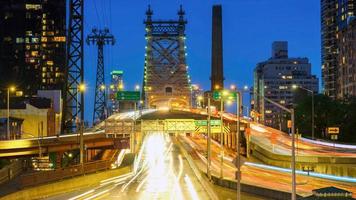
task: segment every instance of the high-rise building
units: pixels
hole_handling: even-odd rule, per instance
[[[332,98],[336,98],[338,93],[338,88],[341,88],[338,85],[338,75],[339,67],[338,63],[339,53],[339,44],[338,40],[339,36],[339,32],[347,27],[347,22],[350,17],[354,16],[356,9],[356,0],[321,0],[321,36],[322,44],[321,48],[322,68],[322,86],[325,94]]]
[[[0,4],[0,77],[1,81],[0,85],[1,89],[7,87],[11,84],[16,85],[17,89],[23,91],[25,95],[35,95],[38,90],[62,90],[64,81],[64,73],[66,57],[66,0],[1,0]]]
[[[199,87],[200,86],[196,84],[192,84],[192,107],[195,108],[201,108],[203,107],[204,99],[204,93],[203,89]]]
[[[356,20],[352,18],[349,22],[346,28],[345,28],[339,32],[339,54],[338,61],[339,59],[338,76],[338,90],[337,97],[340,99],[344,99],[352,96],[356,96]]]
[[[110,73],[111,77],[110,91],[109,94],[108,109],[109,115],[119,112],[119,102],[116,98],[116,95],[118,91],[123,90],[124,85],[123,84],[123,71],[121,70],[115,70]]]
[[[311,65],[308,58],[288,58],[288,42],[274,42],[272,46],[272,57],[266,61],[258,63],[254,71],[254,84],[253,91],[254,111],[256,111],[260,117],[260,122],[264,123],[265,125],[284,130],[286,126],[286,113],[271,103],[265,100],[265,97],[286,107],[291,108],[293,101],[293,92],[292,85],[296,85],[318,92],[318,80],[315,75],[311,75]]]

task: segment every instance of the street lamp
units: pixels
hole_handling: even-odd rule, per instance
[[[264,96],[259,94],[260,93],[254,93],[256,94],[264,99],[270,103],[291,114],[291,126],[292,148],[292,156],[291,160],[292,174],[292,189],[291,198],[292,200],[296,200],[296,165],[295,146],[295,121],[294,108],[289,109],[282,105],[273,101],[270,99]]]
[[[237,154],[236,159],[237,175],[237,200],[241,200],[241,166],[240,151],[240,122],[241,114],[242,96],[240,91],[239,91],[235,85],[231,85],[230,88],[232,90],[236,92],[236,114],[237,118],[236,122],[237,127],[236,128],[236,146]],[[246,90],[246,86],[245,85],[244,90]]]
[[[312,123],[311,121],[312,125],[312,139],[314,140],[315,127],[314,122],[314,111],[315,107],[314,100],[314,91],[303,87],[301,86],[296,85],[292,85],[292,88],[295,89],[299,88],[306,91],[311,93],[312,99],[312,114],[311,119]]]
[[[80,164],[83,164],[84,162],[84,140],[83,135],[84,129],[83,131],[84,127],[83,122],[84,119],[80,119],[77,113],[77,123],[80,128],[79,131],[80,129]],[[78,85],[78,89],[77,96],[78,94],[79,93],[84,93],[86,89],[86,87],[84,83],[82,83]],[[101,88],[103,86],[102,84]],[[105,89],[105,86],[104,87]],[[78,109],[77,110],[78,112]]]
[[[10,136],[11,138],[10,133],[10,92],[13,92],[17,89],[13,86],[11,86],[7,88],[7,135],[9,141],[11,139]]]
[[[224,136],[223,123],[224,105],[224,98],[228,97],[230,93],[229,92],[228,90],[223,90],[221,91],[220,100],[220,119],[221,123],[220,126],[221,130],[220,143],[221,148],[220,163],[220,178],[223,179],[223,169],[224,151]]]
[[[139,85],[135,85],[135,91],[139,91],[140,90],[140,86]]]

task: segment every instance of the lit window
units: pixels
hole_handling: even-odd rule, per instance
[[[270,110],[266,110],[265,113],[267,114],[271,114],[273,112]]]
[[[52,66],[53,65],[53,61],[47,61],[47,63],[46,61],[47,65],[51,65]]]
[[[39,4],[25,4],[26,9],[29,10],[39,10],[43,7]]]
[[[58,37],[60,36],[56,37],[55,36],[53,40],[56,42],[65,42],[66,41],[66,37],[62,36]]]
[[[31,54],[31,56],[38,56],[38,51],[32,51]]]
[[[16,38],[16,43],[23,43],[24,41],[24,39],[20,37],[21,38]]]
[[[47,42],[47,37],[42,37],[41,40],[41,42]]]

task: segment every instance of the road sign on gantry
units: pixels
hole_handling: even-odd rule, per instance
[[[122,101],[139,101],[140,99],[140,92],[138,91],[118,91],[116,96],[117,100]]]
[[[237,93],[232,91],[228,91],[227,96],[224,96],[223,99],[230,100],[236,100],[237,96]],[[213,91],[213,99],[216,100],[216,101],[221,99],[222,93],[224,91]]]

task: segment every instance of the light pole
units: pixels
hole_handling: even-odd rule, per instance
[[[14,92],[16,88],[13,86],[11,86],[7,88],[7,136],[8,140],[12,139],[9,137],[11,137],[10,132],[10,91],[13,92]]]
[[[207,172],[209,180],[211,180],[211,148],[211,109],[210,94],[208,97],[208,108],[207,113],[208,111],[207,130]]]
[[[292,148],[291,169],[292,167],[292,191],[291,198],[292,200],[296,200],[296,171],[295,167],[296,163],[295,152],[295,120],[294,109],[292,108],[290,109],[283,106],[273,101],[266,97],[262,96],[265,100],[278,107],[290,113],[291,115],[291,126]]]
[[[224,97],[226,97],[230,94],[229,93],[227,90],[223,90],[221,91],[220,100],[220,119],[221,123],[220,126],[221,130],[220,143],[221,147],[220,164],[220,178],[223,179],[223,172],[224,154],[224,124],[223,120],[224,110]]]
[[[77,119],[78,127],[81,127],[79,128],[80,136],[80,164],[83,164],[84,162],[84,140],[83,136],[84,128],[84,124],[83,120],[85,119],[80,119],[77,114]],[[84,84],[80,84],[78,87],[78,92],[84,93],[86,88]],[[84,94],[80,95],[83,96],[83,95]]]
[[[240,162],[241,164],[240,153],[240,121],[241,113],[242,97],[241,93],[237,88],[235,85],[232,85],[231,84],[230,89],[236,92],[236,114],[237,118],[236,122],[237,127],[236,132],[236,148],[237,152],[236,161],[237,173],[236,177],[237,181],[237,200],[241,200],[241,169]]]
[[[292,88],[295,89],[299,88],[306,91],[311,93],[312,99],[312,113],[311,117],[312,129],[312,139],[314,140],[315,135],[313,134],[315,134],[314,115],[315,104],[314,103],[314,91],[303,87],[302,86],[294,85],[293,84]]]

